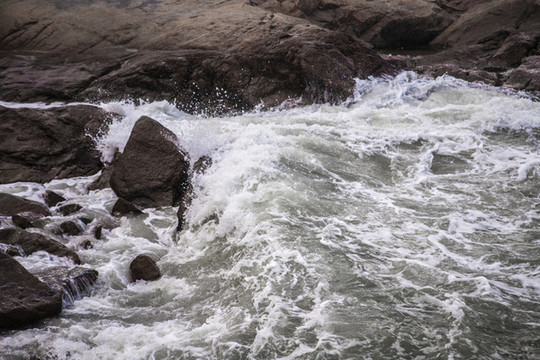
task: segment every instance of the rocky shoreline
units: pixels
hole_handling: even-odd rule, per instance
[[[0,3],[0,100],[8,102],[94,102],[125,99],[140,100],[167,100],[188,113],[220,114],[289,105],[320,103],[341,103],[353,94],[355,79],[395,74],[405,69],[433,76],[446,75],[527,92],[540,97],[540,4],[533,0],[480,0],[394,1],[310,0],[282,1],[268,0],[194,1],[150,0],[64,1],[10,0]],[[53,179],[90,175],[102,171],[101,177],[88,190],[111,187],[120,198],[111,211],[113,216],[140,216],[144,207],[178,206],[178,230],[182,229],[183,217],[193,195],[189,178],[194,171],[203,171],[211,159],[199,159],[192,170],[189,158],[174,135],[151,118],[139,118],[124,152],[110,164],[103,163],[92,139],[104,131],[115,116],[91,105],[58,106],[45,109],[0,107],[0,184],[24,181],[45,183]],[[96,271],[75,265],[81,262],[75,250],[62,244],[72,236],[89,235],[79,246],[85,248],[101,238],[102,222],[114,223],[114,218],[100,219],[83,216],[84,209],[55,193],[44,193],[40,203],[0,193],[0,244],[0,288],[0,328],[17,328],[62,311],[62,298],[82,296],[98,278]],[[66,256],[74,265],[48,274],[31,274],[16,263],[16,257],[44,250],[55,256]],[[154,280],[160,276],[154,260],[143,256],[132,265],[133,279]],[[52,214],[62,220],[51,220]]]

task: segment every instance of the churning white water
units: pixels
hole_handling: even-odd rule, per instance
[[[122,150],[138,117],[148,115],[176,133],[193,161],[206,154],[214,161],[206,173],[194,176],[196,198],[186,216],[186,229],[176,234],[175,208],[147,209],[142,217],[123,218],[88,250],[78,250],[83,263],[101,273],[93,293],[63,310],[61,317],[46,320],[34,328],[0,334],[0,359],[494,359],[540,359],[540,103],[516,94],[509,94],[446,77],[427,79],[405,72],[395,78],[358,81],[356,97],[342,106],[321,105],[253,113],[225,118],[191,116],[164,102],[136,105],[118,102],[100,105],[120,116],[97,142],[105,160],[111,159],[116,148]],[[46,184],[23,183],[0,185],[0,190],[36,199],[49,188],[82,205],[89,216],[107,218],[116,198],[111,189],[87,192],[86,187],[95,177],[53,181]],[[159,281],[129,283],[128,264],[140,252],[155,255],[164,275]],[[19,259],[27,268],[49,266],[61,260],[39,254]],[[83,237],[73,237],[69,245],[76,248]]]

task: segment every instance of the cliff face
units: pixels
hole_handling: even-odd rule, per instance
[[[538,70],[540,27],[540,5],[535,0],[494,0],[490,1],[442,0],[371,1],[365,0],[231,0],[227,1],[129,0],[59,1],[7,0],[0,3],[0,98],[7,101],[104,100],[127,98],[175,101],[182,110],[197,112],[203,109],[219,112],[250,109],[262,103],[269,107],[290,99],[302,98],[302,102],[339,102],[350,96],[354,82],[352,78],[395,73],[400,67],[436,75],[446,73],[469,80],[478,80],[497,85],[504,84],[533,92],[539,92]]]

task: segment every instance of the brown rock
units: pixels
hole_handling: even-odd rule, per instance
[[[28,255],[36,251],[42,250],[57,256],[63,256],[71,258],[76,264],[80,264],[80,258],[76,253],[57,241],[40,234],[28,232],[23,230],[12,228],[0,229],[0,243],[11,245],[19,245],[23,250],[26,255]]]
[[[147,117],[141,117],[136,123],[124,150],[115,167],[111,179],[111,187],[118,196],[144,208],[164,206],[172,206],[178,203],[182,195],[183,187],[188,177],[189,167],[189,157],[186,152],[179,147],[177,138],[171,131],[165,128],[156,121]]]
[[[17,328],[34,322],[47,317],[54,316],[60,313],[62,309],[62,293],[54,290],[30,273],[19,263],[8,255],[0,252],[0,328],[9,329]]]
[[[161,276],[160,270],[153,259],[147,255],[138,255],[130,264],[130,270],[132,277],[133,281],[142,280],[151,281],[159,279]]]
[[[95,107],[79,105],[42,110],[34,109],[11,109],[0,107],[0,171],[0,183],[5,183],[21,181],[46,182],[56,178],[90,175],[101,169],[100,153],[95,149],[94,142],[88,135],[96,135],[107,120],[107,116],[105,112]]]

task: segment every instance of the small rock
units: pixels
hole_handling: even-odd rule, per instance
[[[51,190],[47,190],[44,195],[44,199],[46,204],[50,207],[56,206],[57,204],[66,200],[64,197]]]
[[[67,204],[62,206],[58,209],[62,215],[67,216],[82,210],[82,206],[78,204]]]
[[[99,225],[94,228],[94,237],[99,240],[101,239],[102,235],[102,231],[103,227],[102,225]]]
[[[35,227],[35,223],[39,218],[40,217],[36,215],[31,213],[20,213],[22,214],[14,215],[12,216],[12,220],[14,224],[24,229],[28,228]]]
[[[93,244],[91,240],[87,239],[80,244],[81,248],[87,250],[87,249],[91,249],[93,248]]]
[[[132,215],[139,215],[143,213],[139,208],[129,201],[122,198],[118,198],[118,199],[114,205],[111,212],[113,216],[122,216],[131,214]]]
[[[83,232],[83,228],[82,230],[77,224],[72,221],[65,221],[60,224],[60,228],[63,233],[67,235],[78,235]]]
[[[212,158],[206,155],[201,157],[195,162],[193,166],[193,170],[195,173],[202,174],[212,165]]]
[[[62,292],[53,289],[30,273],[19,263],[9,255],[0,252],[0,328],[9,329],[13,329],[26,325],[44,318],[56,315],[60,313],[62,309]]]
[[[133,280],[133,281],[142,280],[151,281],[159,279],[161,276],[160,270],[153,259],[147,255],[139,255],[130,263],[130,270]]]

